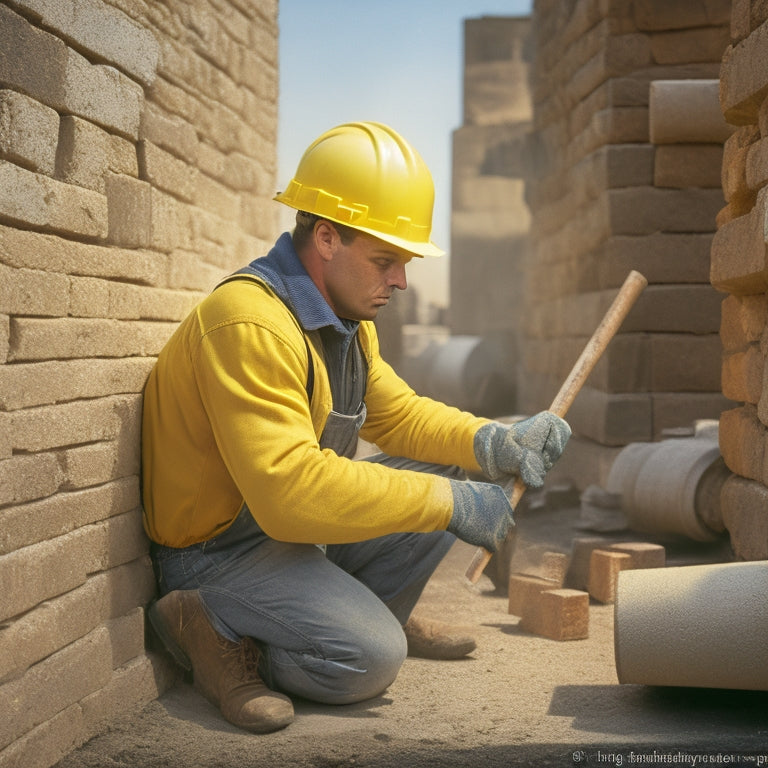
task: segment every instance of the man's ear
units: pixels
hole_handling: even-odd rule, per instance
[[[316,222],[314,229],[314,235],[316,247],[324,261],[328,261],[332,260],[334,254],[338,243],[340,239],[337,232],[329,221],[321,219]]]

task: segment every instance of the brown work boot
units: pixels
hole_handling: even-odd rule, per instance
[[[419,618],[411,616],[404,627],[409,656],[428,659],[449,660],[462,658],[473,651],[476,647],[476,643],[473,637],[456,629],[447,623]]]
[[[257,668],[261,653],[255,643],[248,637],[237,643],[224,638],[215,631],[206,614],[196,590],[171,592],[152,604],[148,611],[150,622],[171,654],[182,667],[192,670],[195,687],[210,701],[219,708],[225,718],[236,726],[255,733],[268,733],[285,727],[293,721],[294,715],[292,702],[288,697],[270,690],[260,679]]]

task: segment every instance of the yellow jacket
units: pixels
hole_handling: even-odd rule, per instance
[[[330,544],[354,542],[396,532],[426,532],[446,528],[452,515],[453,499],[449,481],[436,475],[388,468],[371,462],[352,461],[319,447],[319,437],[332,406],[330,385],[316,331],[307,334],[314,367],[314,390],[309,404],[306,387],[309,364],[304,334],[295,316],[265,283],[245,280],[227,283],[215,290],[182,322],[161,353],[147,383],[144,401],[142,445],[144,524],[150,539],[166,546],[183,547],[212,538],[229,527],[245,502],[261,528],[271,537],[283,541]],[[375,328],[372,322],[361,322],[358,332],[368,367],[366,402],[368,413],[361,436],[389,454],[479,470],[472,447],[476,430],[488,421],[415,394],[380,356]]]

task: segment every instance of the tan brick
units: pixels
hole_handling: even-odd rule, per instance
[[[763,481],[765,448],[768,441],[768,429],[760,422],[754,405],[748,405],[724,411],[720,418],[719,444],[722,456],[730,470],[734,473],[753,480]]]
[[[194,126],[177,115],[165,111],[158,104],[147,102],[143,112],[139,138],[147,140],[191,164],[197,164],[200,150],[200,144]]]
[[[178,250],[168,255],[168,286],[175,289],[183,289],[210,292],[220,280],[228,274],[227,270],[200,261],[197,253]]]
[[[0,312],[10,315],[66,316],[69,310],[68,293],[68,281],[65,275],[35,270],[10,268],[0,264]]]
[[[633,569],[656,568],[664,567],[666,563],[666,552],[664,546],[647,542],[620,542],[611,544],[607,547],[608,551],[617,552],[629,555],[631,559],[631,563],[630,567]]]
[[[97,278],[87,277],[70,277],[68,289],[70,310],[69,315],[73,317],[110,317],[110,284],[106,281]]]
[[[706,393],[655,393],[651,394],[652,406],[653,440],[660,440],[665,430],[689,426],[696,421],[702,419],[718,419],[723,411],[733,406],[733,402],[728,399],[718,392]]]
[[[54,30],[65,39],[75,42],[77,46],[122,69],[145,86],[151,85],[154,79],[159,56],[159,46],[150,30],[143,28],[117,9],[96,0],[75,0],[71,3],[62,4],[56,0],[15,0],[16,4],[38,16],[45,26]]]
[[[203,299],[205,294],[201,292],[155,289],[149,289],[122,283],[111,283],[109,287],[109,316],[122,320],[183,320],[198,302]]]
[[[763,371],[765,360],[757,344],[753,344],[741,351],[724,356],[722,364],[722,390],[724,395],[733,401],[757,404],[763,391]]]
[[[653,182],[655,186],[681,189],[690,187],[709,188],[719,188],[721,184],[721,173],[723,153],[722,145],[716,144],[675,144],[656,146],[654,174]]]
[[[105,180],[106,196],[108,203],[108,221],[109,243],[130,248],[150,247],[152,240],[151,186],[146,182],[121,174],[108,174]]]
[[[0,363],[5,364],[7,361],[10,348],[10,317],[4,314],[0,314]],[[0,456],[2,455],[2,451],[0,449]]]
[[[522,616],[526,614],[528,604],[536,601],[541,592],[560,587],[557,583],[538,577],[512,573],[509,578],[508,599],[508,613],[517,616]]]
[[[18,504],[31,501],[49,496],[57,491],[63,479],[63,473],[59,465],[56,455],[52,453],[29,455],[20,454],[0,461],[0,505],[9,504]]]
[[[22,94],[9,90],[0,90],[0,157],[38,172],[52,176],[54,171],[59,128],[59,117],[56,111]]]
[[[720,307],[724,297],[709,285],[663,285],[659,286],[648,286],[642,293],[621,327],[623,332],[640,331],[705,334],[718,332],[720,323]]]
[[[150,188],[151,228],[151,240],[150,244],[153,249],[169,252],[179,249],[192,249],[193,222],[197,213],[196,209],[155,188]]]
[[[639,29],[648,31],[661,30],[683,29],[692,27],[729,24],[730,18],[730,12],[731,8],[729,0],[716,0],[712,2],[706,2],[699,0],[695,2],[669,2],[669,0],[635,0],[632,6],[635,20]]]
[[[68,488],[82,488],[138,474],[140,469],[138,424],[126,426],[119,439],[70,449],[62,452],[61,464],[64,471]]]
[[[615,599],[617,579],[619,571],[630,569],[632,565],[632,557],[628,554],[597,549],[592,552],[590,559],[589,581],[588,588],[589,595],[596,600],[603,603],[613,603]]]
[[[575,432],[606,445],[625,445],[630,442],[647,441],[651,440],[652,410],[653,401],[651,395],[644,393],[609,394],[590,387],[584,387],[569,411],[568,420]]]
[[[679,64],[686,65],[694,62],[719,61],[730,42],[730,32],[727,23],[716,27],[706,27],[690,30],[666,32],[651,35],[651,50],[654,60],[660,64]]]
[[[83,744],[93,734],[87,733],[84,727],[81,706],[73,705],[32,729],[16,740],[2,752],[3,768],[48,768],[57,763],[75,749]]]
[[[721,370],[720,360],[722,351],[719,335],[715,333],[705,334],[652,334],[649,340],[651,368],[650,372],[650,390],[656,392],[716,392],[720,390]]]
[[[757,124],[759,110],[768,87],[768,63],[762,53],[768,45],[768,26],[762,25],[754,30],[748,37],[736,46],[731,46],[724,52],[720,76],[720,85],[721,103],[725,119],[733,125]]]
[[[0,511],[0,555],[7,554],[21,548],[63,535],[91,523],[132,510],[140,505],[139,476],[127,476],[91,488],[55,494],[41,500],[14,505]]]
[[[13,410],[79,399],[93,398],[116,394],[141,392],[154,361],[150,358],[127,358],[119,359],[66,360],[0,366],[0,410]]]
[[[733,130],[724,119],[720,108],[717,78],[710,80],[658,80],[650,83],[650,139],[653,144],[698,143],[723,143],[728,139]]]
[[[146,606],[151,599],[157,595],[157,586],[155,580],[151,560],[146,553],[135,560],[107,571],[99,575],[106,578],[104,592],[108,599],[108,605],[109,617],[114,618],[128,613],[138,606]]]
[[[137,607],[127,615],[118,617],[110,620],[105,624],[109,633],[113,668],[116,669],[143,654],[145,641],[144,624],[144,607]]]
[[[768,325],[768,297],[763,295],[747,296],[737,296],[731,295],[724,300],[721,306],[721,317],[720,336],[725,353],[742,350],[747,347],[750,343],[759,342],[765,327]]]
[[[520,626],[533,633],[553,640],[562,641],[588,638],[589,618],[589,593],[568,589],[555,589],[539,593],[537,601],[525,604],[525,612],[521,618]]]
[[[731,545],[737,558],[741,560],[768,560],[768,489],[765,485],[732,475],[724,484],[721,493],[721,506],[724,524],[729,533]]]
[[[22,678],[5,684],[0,689],[0,704],[6,716],[0,722],[0,747],[4,747],[36,726],[46,721],[76,702],[107,684],[111,677],[110,649],[108,634],[105,628],[99,628],[75,643],[30,669]],[[56,680],[55,687],[48,683],[52,680]]]
[[[194,188],[193,201],[196,205],[212,212],[225,220],[234,220],[239,216],[240,204],[240,198],[238,194],[214,179],[208,177],[204,174],[199,174],[196,179],[196,183]]]
[[[94,191],[63,183],[0,160],[0,216],[8,221],[63,233],[98,238],[107,237],[107,215],[106,198]]]
[[[91,558],[89,565],[90,571],[111,569],[134,561],[148,553],[149,547],[149,541],[143,528],[141,507],[122,514],[108,518],[89,527],[97,530],[93,535],[94,541],[98,541],[89,554]]]
[[[733,202],[740,209],[752,196],[747,184],[746,175],[746,166],[750,147],[753,142],[759,139],[759,131],[755,130],[757,126],[744,126],[734,131],[729,139],[723,144],[723,158],[721,170],[721,183],[723,188],[724,198],[729,203]]]
[[[21,318],[12,320],[12,342],[9,359],[15,361],[28,361],[58,359],[102,357],[123,357],[157,355],[179,323],[173,323],[64,318],[47,320]]]
[[[193,202],[198,177],[200,173],[198,169],[148,141],[143,139],[138,145],[138,154],[140,175],[142,179],[182,200],[189,202]]]

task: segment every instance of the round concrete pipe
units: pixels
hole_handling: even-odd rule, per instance
[[[712,487],[723,483],[727,476],[716,440],[701,437],[668,439],[657,443],[642,443],[630,444],[619,453],[609,472],[606,491],[621,494],[623,511],[631,528],[641,532],[682,535],[700,541],[713,541],[723,529],[719,522],[719,492],[714,492]]]
[[[620,683],[665,686],[768,690],[768,600],[768,561],[621,571],[619,572],[615,605],[614,631],[616,671]]]

